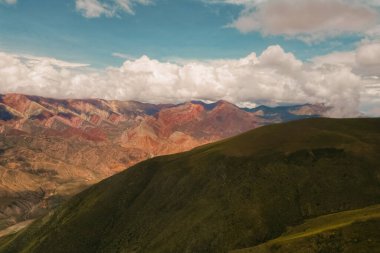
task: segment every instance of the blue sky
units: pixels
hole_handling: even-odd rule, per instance
[[[15,53],[22,53],[59,58],[63,60],[88,63],[94,67],[117,66],[124,60],[112,56],[113,53],[121,53],[135,58],[144,55],[161,60],[170,60],[179,58],[194,59],[240,58],[252,52],[260,53],[270,45],[279,44],[287,51],[293,52],[297,57],[303,60],[335,51],[353,50],[363,36],[359,35],[346,35],[312,44],[295,39],[272,35],[264,36],[260,32],[242,33],[236,29],[224,27],[239,16],[245,6],[239,5],[206,3],[200,0],[159,0],[149,5],[143,5],[135,4],[134,9],[134,15],[124,12],[118,13],[117,17],[109,17],[87,18],[82,15],[76,9],[75,1],[49,0],[20,0],[15,4],[0,4],[0,50]]]
[[[216,101],[222,99],[244,106],[314,103],[322,103],[333,108],[330,116],[345,117],[357,116],[360,111],[368,115],[380,115],[380,0],[0,0],[0,93],[12,92],[62,98],[97,98],[139,101],[157,103],[177,103],[193,100]]]

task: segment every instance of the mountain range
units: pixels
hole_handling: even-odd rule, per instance
[[[237,136],[199,147],[187,152],[153,158],[140,163],[83,191],[55,210],[18,233],[0,238],[0,252],[13,253],[78,252],[183,252],[290,253],[359,253],[380,252],[380,163],[377,157],[380,151],[380,119],[321,119],[303,120],[261,127]]]
[[[148,158],[185,151],[200,145],[224,139],[264,125],[309,117],[319,117],[327,112],[328,108],[322,105],[302,105],[271,108],[264,106],[251,109],[240,108],[223,100],[209,104],[198,101],[193,101],[176,105],[170,104],[157,105],[130,101],[109,101],[98,99],[55,99],[17,94],[0,95],[0,230],[39,217],[76,193],[97,182]]]

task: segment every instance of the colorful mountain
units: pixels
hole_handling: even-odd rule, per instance
[[[264,125],[297,119],[323,116],[329,109],[321,105],[302,105],[272,108],[262,106],[254,109],[240,108],[226,101],[220,101],[210,104],[198,101],[193,101],[176,105],[168,104],[158,105],[129,101],[108,101],[100,99],[55,99],[17,94],[0,95],[0,230],[24,221],[39,217],[72,195],[87,187],[148,158],[186,151],[198,146],[233,136]]]

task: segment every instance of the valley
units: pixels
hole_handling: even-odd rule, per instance
[[[263,106],[252,109],[240,108],[223,100],[212,104],[195,101],[174,105],[166,104],[158,105],[127,101],[109,101],[98,99],[55,99],[17,94],[7,94],[0,97],[0,231],[16,224],[42,216],[78,192],[139,162],[152,157],[186,151],[200,145],[224,139],[264,125],[303,118],[319,117],[327,113],[328,109],[322,105],[306,105],[272,108]]]
[[[376,155],[380,150],[380,119],[317,119],[309,119],[260,127],[237,136],[199,147],[187,152],[157,157],[144,161],[85,190],[72,198],[64,204],[19,232],[0,239],[0,252],[39,252],[156,252],[227,252],[237,250],[241,252],[309,252],[313,253],[330,252],[379,252],[379,226],[380,165]]]

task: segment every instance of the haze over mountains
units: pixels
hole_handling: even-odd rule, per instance
[[[150,159],[87,189],[47,216],[17,234],[0,239],[0,252],[14,253],[77,252],[198,252],[225,252],[229,251],[263,253],[275,252],[292,253],[377,253],[380,248],[380,163],[377,156],[380,151],[380,119],[307,119],[299,121],[262,127],[232,138],[203,146],[184,153]]]
[[[212,104],[195,101],[177,105],[160,105],[148,104],[131,101],[109,101],[97,99],[63,100],[17,94],[0,95],[0,207],[0,230],[23,221],[39,217],[69,197],[88,186],[125,169],[141,161],[151,157],[185,151],[197,146],[233,136],[254,128],[273,123],[305,118],[323,116],[329,109],[321,105],[306,105],[271,108],[263,106],[251,109],[240,108],[223,100]]]

